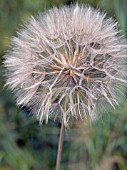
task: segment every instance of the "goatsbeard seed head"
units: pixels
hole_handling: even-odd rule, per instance
[[[49,117],[59,118],[61,121],[63,118],[65,126],[68,124],[69,119],[75,117],[95,119],[99,117],[110,107],[114,108],[122,101],[125,96],[125,90],[127,79],[127,48],[125,40],[120,34],[117,24],[112,18],[107,18],[106,14],[87,6],[80,6],[77,4],[69,7],[65,6],[58,8],[53,8],[44,13],[40,13],[37,17],[32,17],[22,30],[18,32],[16,37],[12,38],[9,50],[6,54],[4,63],[7,70],[6,75],[7,80],[6,83],[14,93],[17,99],[17,105],[22,106],[26,106],[30,108],[32,113],[36,114],[40,122],[41,122],[45,119],[47,123]]]

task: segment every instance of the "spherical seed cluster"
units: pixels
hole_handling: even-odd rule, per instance
[[[77,117],[85,118],[90,117],[92,120],[96,118],[107,110],[110,106],[114,108],[124,98],[127,79],[127,47],[125,43],[125,39],[119,34],[117,23],[112,20],[112,18],[106,18],[106,14],[102,13],[98,10],[84,6],[74,5],[70,7],[64,6],[60,8],[54,8],[48,11],[30,19],[29,22],[24,29],[17,33],[17,37],[14,37],[11,42],[10,48],[5,56],[4,64],[7,69],[7,75],[6,73],[7,80],[6,84],[14,91],[17,99],[17,105],[24,106],[28,106],[34,114],[36,114],[41,123],[45,119],[47,123],[49,117],[59,118],[64,120],[64,124],[66,125],[71,117]]]

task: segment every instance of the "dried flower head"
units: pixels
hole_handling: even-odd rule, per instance
[[[17,105],[24,106],[28,106],[34,114],[36,114],[41,123],[45,119],[47,123],[49,117],[59,118],[64,120],[64,124],[67,125],[69,118],[74,117],[90,117],[91,119],[95,119],[107,110],[110,106],[114,108],[121,102],[125,95],[125,90],[127,79],[127,48],[125,40],[120,34],[117,23],[111,18],[107,18],[106,14],[87,6],[80,6],[77,4],[70,7],[64,6],[60,8],[53,8],[44,13],[42,13],[36,17],[31,17],[28,24],[26,24],[24,29],[17,33],[17,37],[12,38],[10,48],[5,56],[4,64],[7,69],[7,80],[6,85],[8,85],[10,89],[14,91],[17,99]]]

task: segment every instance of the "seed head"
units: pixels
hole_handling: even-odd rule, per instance
[[[125,90],[127,79],[127,48],[125,40],[120,34],[117,23],[111,18],[107,18],[106,14],[87,6],[79,6],[78,4],[69,7],[65,6],[58,8],[53,8],[35,17],[32,17],[22,30],[18,32],[16,37],[13,37],[8,51],[5,56],[4,64],[7,70],[6,78],[7,77],[6,85],[13,91],[17,99],[17,105],[22,106],[28,106],[31,110],[32,113],[36,114],[41,123],[45,119],[47,123],[49,117],[63,119],[66,126],[70,118],[76,117],[77,118],[88,118],[95,119],[99,117],[110,107],[115,108],[125,96]]]

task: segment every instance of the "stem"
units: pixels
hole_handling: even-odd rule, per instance
[[[56,170],[60,170],[60,166],[61,156],[63,143],[64,133],[65,128],[63,119],[62,121],[61,128],[60,132],[59,143],[57,156],[56,169]]]

